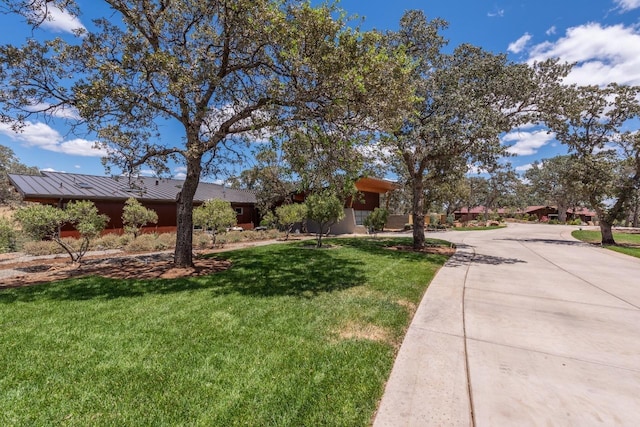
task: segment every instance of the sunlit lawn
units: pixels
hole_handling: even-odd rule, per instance
[[[0,292],[0,426],[87,425],[320,426],[364,426],[370,423],[411,315],[444,257],[386,250],[385,245],[410,242],[402,239],[341,239],[327,241],[333,248],[318,250],[303,247],[304,242],[251,248],[216,255],[232,261],[232,269],[212,276],[175,280],[131,281],[85,278]]]
[[[613,232],[614,240],[621,246],[606,246],[606,248],[615,251],[640,258],[640,234],[635,234],[619,232]],[[588,230],[577,230],[572,232],[572,236],[582,241],[593,243],[601,243],[601,235],[600,231]]]

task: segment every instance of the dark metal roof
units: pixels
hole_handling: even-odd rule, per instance
[[[102,200],[125,200],[130,197],[143,201],[175,202],[178,194],[181,190],[184,181],[172,179],[163,179],[147,177],[128,178],[124,177],[111,177],[55,172],[43,172],[39,175],[25,175],[9,174],[10,181],[25,199],[34,198],[52,198]],[[193,202],[201,203],[207,200],[217,198],[236,203],[256,203],[256,196],[252,191],[227,188],[218,184],[202,182],[198,186]]]

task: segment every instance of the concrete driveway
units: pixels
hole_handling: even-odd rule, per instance
[[[436,236],[457,243],[459,250],[438,274],[428,289],[402,345],[373,426],[439,426],[443,425],[478,426],[543,426],[640,425],[640,260],[575,241],[569,233],[577,227],[530,224],[512,224],[504,230],[440,233]]]

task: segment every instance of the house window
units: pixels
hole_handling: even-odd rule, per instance
[[[236,207],[234,208],[236,213],[236,214],[240,216],[241,215],[243,215],[243,207]]]
[[[372,213],[372,211],[364,210],[354,210],[354,213],[356,225],[362,225],[364,224],[364,220]]]

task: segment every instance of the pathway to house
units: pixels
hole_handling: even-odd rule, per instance
[[[440,233],[436,236],[458,243],[459,250],[438,274],[430,286],[410,327],[391,374],[374,426],[413,426],[472,425],[483,426],[640,425],[640,260],[575,241],[569,234],[575,227],[531,224],[514,224],[502,230]]]

